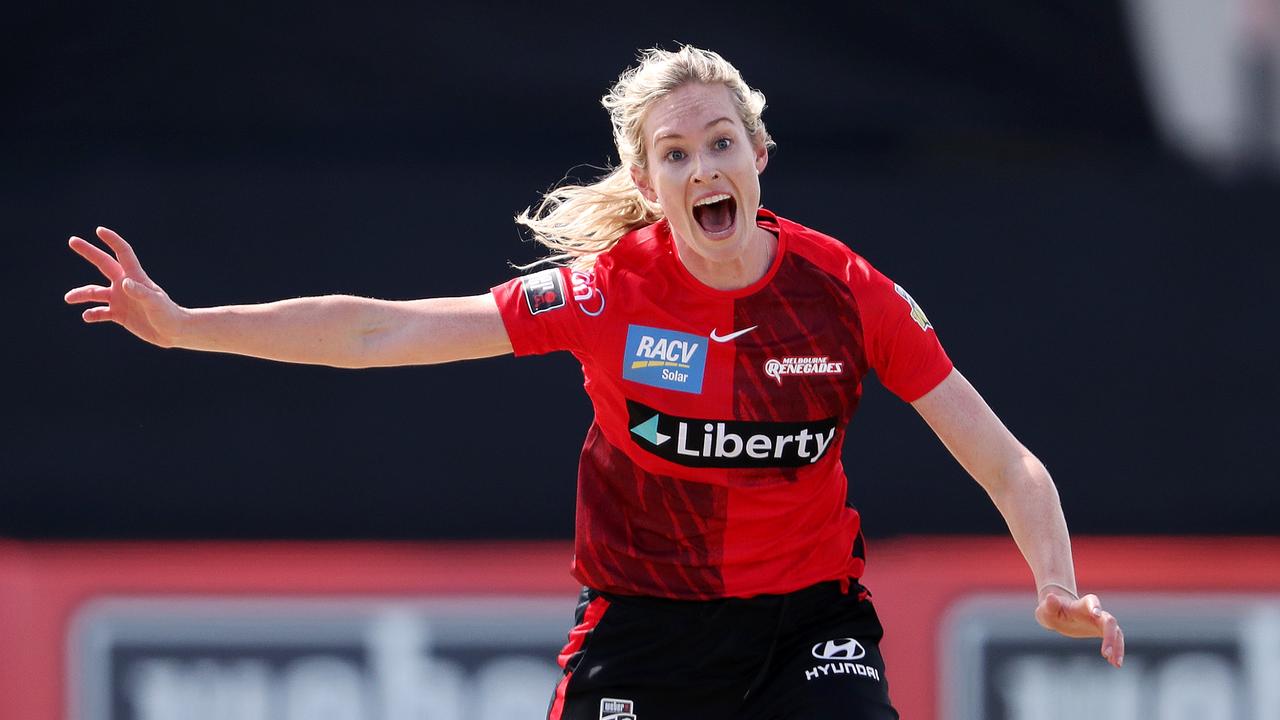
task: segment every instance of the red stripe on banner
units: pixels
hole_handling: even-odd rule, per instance
[[[587,637],[596,627],[609,605],[608,599],[599,596],[590,601],[584,612],[582,622],[570,630],[568,642],[558,657],[559,665],[566,670],[565,675],[557,686],[553,703],[548,715],[548,720],[561,720],[567,689],[572,673],[567,666],[572,657],[582,649]]]

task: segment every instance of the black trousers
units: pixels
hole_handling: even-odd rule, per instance
[[[584,588],[576,613],[576,624],[560,660],[565,672],[550,705],[548,720],[793,720],[844,719],[893,720],[899,716],[890,703],[884,665],[878,647],[883,631],[871,602],[856,584],[846,593],[833,581],[788,594],[703,601],[684,601],[611,595]]]

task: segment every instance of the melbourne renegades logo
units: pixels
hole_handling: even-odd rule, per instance
[[[785,357],[781,359],[770,358],[764,365],[764,373],[781,385],[783,376],[790,375],[837,375],[844,372],[844,361],[831,361],[827,355],[818,357]]]

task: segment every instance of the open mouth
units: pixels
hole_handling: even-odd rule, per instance
[[[736,202],[730,194],[722,193],[702,199],[693,206],[693,216],[696,222],[707,235],[721,235],[733,229],[736,217]]]

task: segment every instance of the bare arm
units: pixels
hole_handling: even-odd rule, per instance
[[[232,353],[288,362],[318,364],[347,368],[363,368],[438,363],[492,356],[512,351],[494,298],[489,294],[475,296],[392,301],[341,295],[297,298],[261,304],[183,310],[182,321],[172,346],[189,349]]]
[[[110,282],[109,286],[87,285],[66,293],[67,303],[104,303],[83,311],[85,322],[115,322],[142,339],[160,346],[239,354],[281,361],[356,368],[435,363],[499,355],[512,350],[496,304],[491,295],[404,301],[389,301],[340,295],[291,299],[262,304],[190,309],[179,306],[145,273],[131,247],[115,232],[99,227],[98,236],[116,253],[114,257],[77,236],[70,239],[71,248],[98,268]]]
[[[1078,597],[1068,531],[1056,487],[1042,463],[1015,439],[974,388],[956,369],[938,386],[912,404],[966,471],[984,488],[1004,518],[1015,541],[1032,570],[1038,590],[1037,620],[1045,627],[1071,637],[1103,637],[1102,655],[1118,667],[1123,659],[1123,636],[1113,616],[1101,609],[1096,595]]]

